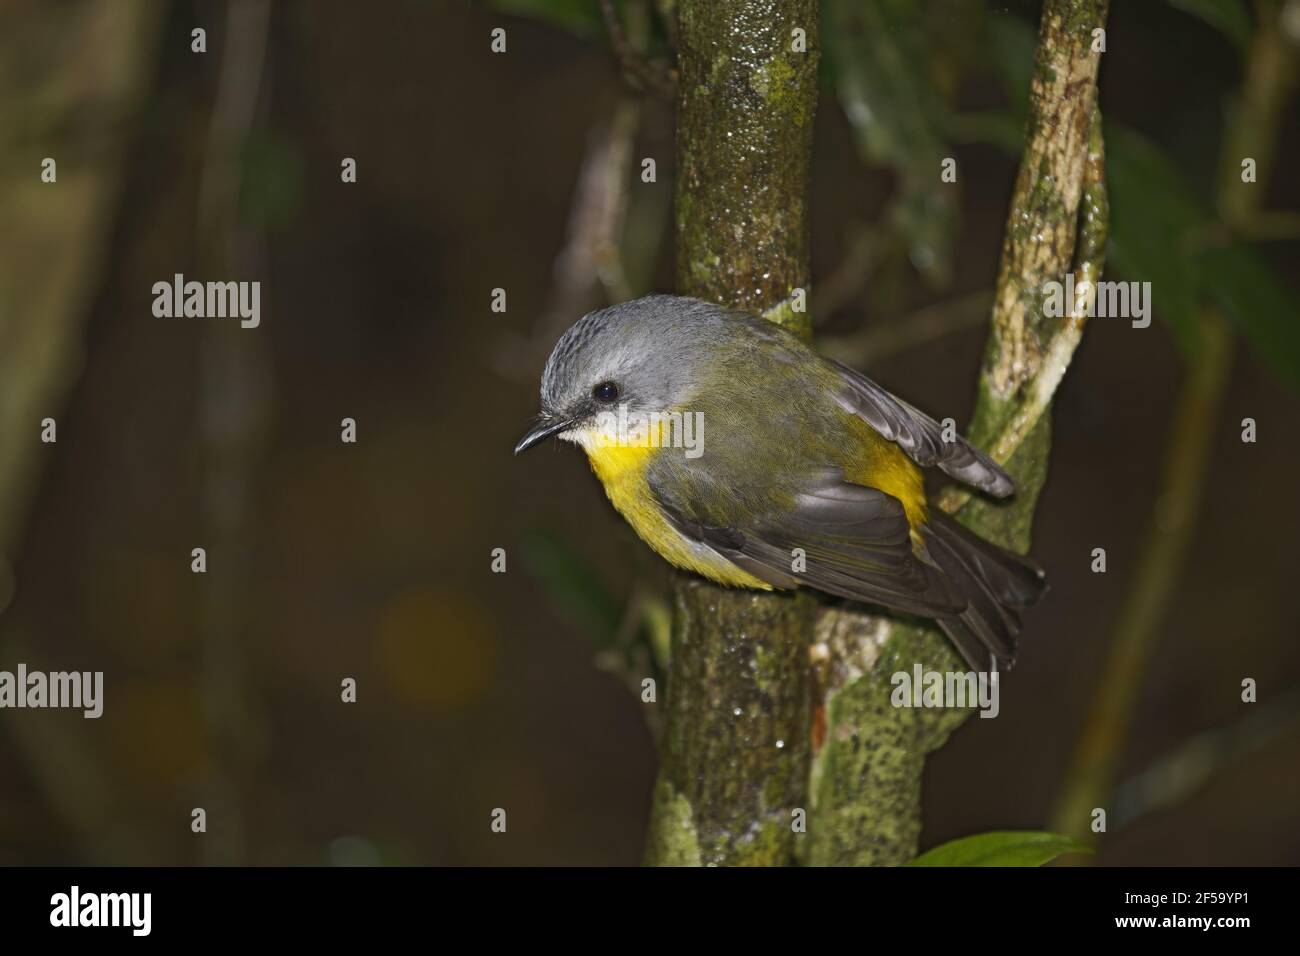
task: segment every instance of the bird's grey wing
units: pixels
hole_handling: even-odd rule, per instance
[[[884,437],[894,442],[917,464],[926,467],[936,465],[948,475],[996,497],[1002,498],[1014,493],[1014,483],[1007,473],[984,453],[957,435],[953,441],[944,441],[941,424],[890,393],[854,369],[830,359],[826,359],[846,387],[842,394],[849,411],[861,418]]]
[[[929,617],[960,613],[967,603],[936,568],[914,555],[908,521],[900,501],[882,491],[846,482],[838,471],[829,470],[810,476],[794,499],[793,506],[750,517],[743,528],[702,519],[688,501],[675,494],[663,475],[650,475],[650,487],[671,524],[687,538],[708,547],[742,569],[777,588],[807,586],[838,596]],[[803,549],[802,569],[796,558],[796,549]]]

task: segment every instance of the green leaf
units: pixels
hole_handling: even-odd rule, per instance
[[[1181,174],[1154,145],[1132,130],[1108,122],[1106,129],[1106,171],[1111,213],[1108,261],[1120,275],[1131,281],[1149,281],[1157,313],[1169,324],[1178,343],[1189,358],[1195,356],[1199,341],[1200,274],[1191,247],[1194,238],[1209,228],[1212,218],[1184,185]]]
[[[958,143],[978,142],[996,146],[1013,155],[1019,154],[1025,143],[1025,128],[1037,37],[1031,24],[1009,13],[993,11],[984,21],[981,45],[989,51],[983,66],[991,67],[1008,101],[1006,106],[992,109],[949,114],[944,125],[944,132]]]
[[[245,141],[240,155],[241,175],[239,204],[242,222],[256,228],[271,230],[287,227],[293,222],[301,205],[304,176],[304,165],[299,150],[291,142],[267,132],[255,132]]]
[[[860,156],[866,164],[891,168],[899,178],[899,195],[893,211],[895,225],[906,239],[912,264],[935,285],[944,285],[949,277],[957,211],[957,186],[934,187],[944,158],[951,155],[942,132],[947,125],[948,106],[929,69],[934,60],[920,6],[912,0],[829,0],[823,6],[823,37],[828,70],[854,134]]]
[[[1300,384],[1300,299],[1293,290],[1280,281],[1275,273],[1251,246],[1237,244],[1207,249],[1198,259],[1207,295],[1235,321],[1239,329],[1278,377],[1294,386]]]
[[[1186,357],[1195,359],[1200,340],[1200,309],[1209,301],[1223,309],[1279,378],[1293,385],[1300,384],[1300,297],[1284,283],[1254,249],[1240,241],[1229,244],[1206,244],[1217,227],[1215,218],[1190,191],[1178,170],[1158,149],[1133,131],[1113,124],[1106,127],[1107,173],[1111,213],[1109,258],[1116,271],[1129,280],[1150,281],[1156,312],[1169,324]]]
[[[1033,74],[1033,64],[1037,38],[1034,28],[1026,21],[1009,13],[994,13],[989,16],[986,28],[990,46],[989,58],[997,70],[999,80],[1013,110],[1022,122],[1027,113],[1030,88]]]
[[[1169,0],[1171,5],[1217,29],[1231,40],[1241,53],[1245,53],[1253,30],[1251,18],[1244,0]]]
[[[957,839],[933,848],[909,862],[907,866],[967,866],[984,867],[1011,866],[1034,867],[1041,866],[1066,853],[1092,853],[1091,848],[1071,838],[1053,833],[1033,831],[996,831]]]

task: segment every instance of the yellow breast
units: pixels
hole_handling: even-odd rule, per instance
[[[709,549],[683,536],[663,515],[652,496],[645,477],[652,455],[669,453],[651,445],[645,447],[600,443],[594,435],[578,437],[585,449],[594,472],[602,484],[611,502],[643,541],[662,557],[677,567],[694,572],[723,585],[770,590],[770,585],[741,569]]]
[[[704,546],[689,539],[676,530],[659,509],[647,484],[646,473],[653,455],[675,452],[661,448],[659,441],[648,440],[643,444],[618,443],[591,430],[564,436],[584,447],[592,468],[614,506],[644,542],[671,564],[727,586],[772,590],[771,586]],[[921,470],[900,449],[855,417],[850,424],[863,451],[860,465],[845,468],[846,479],[887,492],[902,503],[911,527],[913,540],[917,542],[926,517],[927,506]]]

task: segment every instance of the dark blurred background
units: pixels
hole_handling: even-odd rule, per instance
[[[610,508],[578,451],[546,449],[516,461],[510,449],[536,408],[537,375],[557,333],[589,307],[671,285],[672,104],[625,84],[593,2],[180,3],[10,0],[0,14],[0,393],[0,669],[104,670],[105,711],[98,721],[67,711],[0,711],[0,863],[207,863],[636,864],[640,858],[655,766],[653,715],[627,685],[641,670],[626,635],[662,627],[672,576]],[[894,30],[854,35],[827,2],[813,178],[813,303],[823,341],[856,356],[879,381],[926,409],[968,418],[1016,163],[1016,75],[1028,77],[1037,3],[887,3]],[[1247,245],[1282,323],[1239,337],[1226,392],[1202,424],[1214,434],[1197,528],[1121,751],[1123,782],[1156,768],[1163,789],[1142,788],[1101,845],[1100,864],[1300,863],[1300,607],[1295,582],[1300,513],[1293,350],[1300,232],[1284,215]],[[1035,551],[1053,581],[1004,688],[999,720],[970,720],[927,765],[923,846],[980,830],[1042,828],[1050,819],[1153,508],[1177,390],[1193,361],[1157,283],[1152,327],[1094,319],[1055,406],[1051,472],[1036,518]],[[1148,140],[1162,172],[1154,186],[1111,190],[1136,235],[1165,221],[1131,202],[1165,185],[1212,216],[1221,152],[1257,23],[1152,0],[1112,5],[1099,92],[1105,118]],[[245,331],[234,320],[154,318],[151,286],[180,272],[188,278],[262,281],[262,326]],[[1263,209],[1300,210],[1300,122],[1288,100]],[[959,198],[946,208],[915,207],[908,164],[950,155],[960,164]],[[895,98],[898,136],[850,122],[853,81]],[[632,40],[661,55],[663,25],[633,5],[620,6]],[[190,573],[193,547],[207,548],[208,573]],[[1258,680],[1259,704],[1240,702],[1244,677]],[[207,809],[208,833],[190,832],[191,808]],[[58,183],[39,182],[45,156],[58,159]],[[57,419],[57,444],[38,441],[45,416]],[[1094,547],[1107,549],[1108,573],[1090,573]],[[640,181],[641,158],[657,159],[657,183]],[[357,159],[357,183],[340,182],[342,158]],[[495,807],[508,810],[508,833],[489,831]],[[343,417],[357,420],[356,444],[339,441]],[[1242,418],[1258,421],[1258,442],[1240,441]],[[490,52],[492,28],[506,28],[507,52]],[[506,549],[507,573],[490,572],[492,549]],[[856,56],[896,71],[853,73]],[[357,703],[340,702],[345,677],[357,680]],[[207,53],[191,52],[193,28],[206,29]],[[507,312],[490,309],[495,288],[507,290]]]

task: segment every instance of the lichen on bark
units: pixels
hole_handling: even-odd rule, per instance
[[[817,91],[817,3],[813,0],[683,0],[679,6],[675,229],[678,291],[760,314],[788,300],[796,288],[808,288],[808,179]],[[817,602],[809,595],[728,591],[684,576],[678,582],[665,733],[645,859],[652,864],[782,865],[794,861],[797,810],[806,812],[810,745],[810,671],[807,660]],[[806,338],[811,332],[807,313],[785,307],[771,310],[769,317]],[[805,31],[806,51],[796,51],[795,29]]]
[[[655,795],[647,861],[656,864],[680,864],[695,860],[707,864],[781,865],[792,862],[795,810],[806,810],[810,729],[808,647],[816,604],[808,594],[775,595],[721,589],[697,580],[682,578],[677,591],[668,701],[669,712],[662,748],[663,760]]]
[[[914,856],[920,832],[920,784],[925,755],[943,743],[970,711],[897,709],[889,704],[891,673],[919,664],[930,670],[964,669],[948,642],[930,625],[819,605],[811,596],[731,592],[683,577],[678,584],[666,731],[651,820],[646,862],[661,864],[897,864]],[[680,7],[676,207],[677,272],[679,291],[762,314],[808,336],[808,316],[787,305],[793,289],[808,287],[807,182],[816,98],[816,4],[811,0],[684,0]],[[1043,282],[1060,279],[1075,262],[1080,198],[1091,188],[1088,210],[1101,209],[1100,224],[1079,243],[1084,274],[1099,278],[1105,219],[1095,87],[1098,60],[1091,31],[1104,26],[1108,0],[1046,0],[1040,32],[1025,148],[1007,228],[991,330],[970,435],[979,444],[998,448],[1019,489],[1009,506],[966,497],[947,500],[960,519],[991,540],[1024,551],[1028,546],[1034,506],[1046,476],[1051,421],[1044,412],[1083,326],[1049,322],[1038,303]],[[793,28],[807,30],[808,54],[793,53]],[[799,809],[807,810],[807,833],[791,825]]]
[[[969,437],[976,445],[997,450],[1018,488],[1013,500],[1004,504],[957,494],[942,499],[961,521],[988,539],[1021,552],[1028,549],[1035,505],[1046,478],[1051,426],[1045,407],[1083,330],[1081,319],[1048,319],[1040,305],[1044,282],[1061,280],[1070,268],[1095,281],[1100,275],[1106,228],[1105,192],[1095,86],[1099,60],[1092,31],[1104,27],[1108,0],[1046,0],[1040,26],[1023,156],[1007,223],[992,320]],[[869,666],[828,681],[824,687],[825,741],[813,756],[812,824],[805,862],[818,865],[891,865],[915,856],[920,833],[920,787],[925,755],[940,746],[971,713],[967,710],[919,711],[889,706],[890,674],[920,664],[924,670],[962,670],[966,668],[938,629],[912,622],[884,624],[871,616],[836,607],[825,611],[817,632],[855,633],[883,647]],[[1043,369],[1043,357],[1050,350],[1059,367]],[[1085,233],[1075,247],[1082,206]]]
[[[816,104],[818,11],[816,0],[688,0],[680,4],[676,202],[677,280],[682,291],[758,314],[808,284],[808,169]],[[810,331],[807,312],[787,314],[792,328],[806,337]],[[806,32],[806,52],[795,51],[794,30]]]

